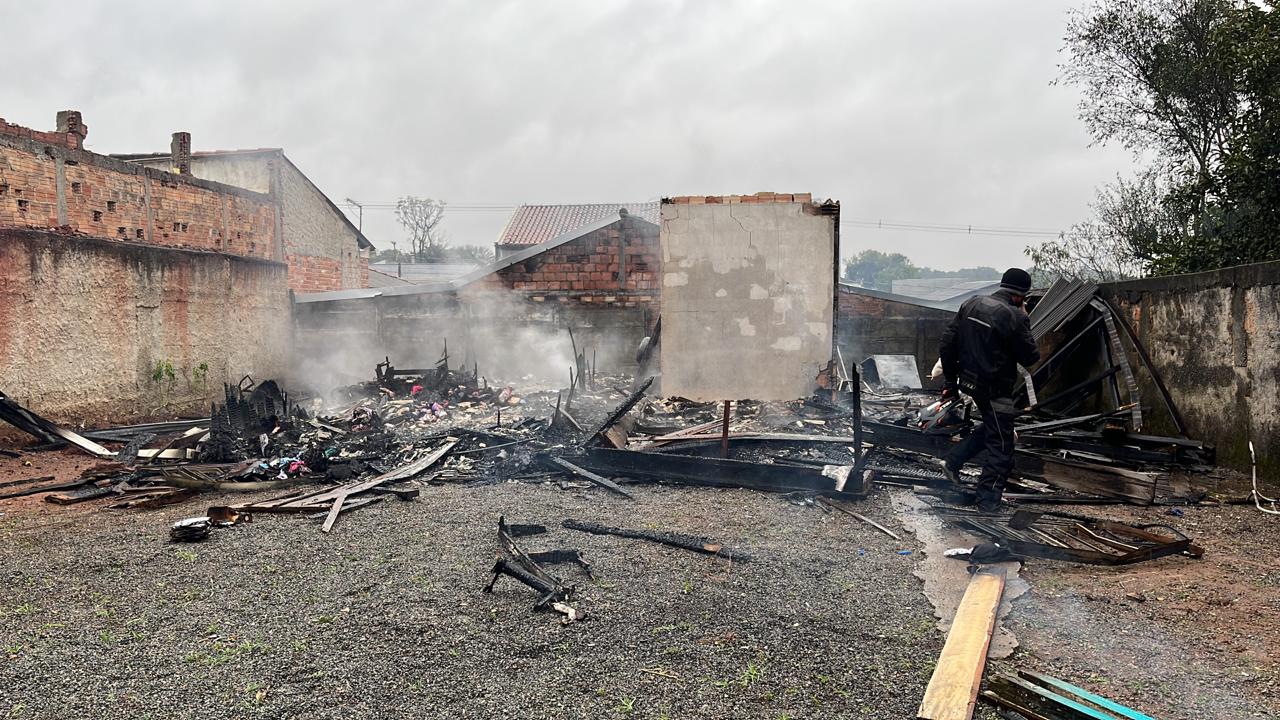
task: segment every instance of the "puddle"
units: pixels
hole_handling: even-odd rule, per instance
[[[890,493],[893,506],[904,526],[913,533],[923,546],[924,558],[918,563],[914,574],[924,582],[924,592],[934,608],[939,630],[946,633],[949,629],[959,603],[969,583],[966,561],[944,557],[945,550],[960,547],[970,547],[983,540],[943,524],[924,502],[907,490],[895,490]],[[988,655],[992,659],[1008,658],[1018,646],[1017,636],[1003,627],[1002,620],[1010,613],[1012,601],[1027,592],[1030,586],[1019,574],[1019,564],[1013,561],[991,565],[1004,567],[1007,573],[1006,582]]]

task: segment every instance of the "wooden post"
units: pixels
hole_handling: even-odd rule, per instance
[[[721,452],[722,458],[728,458],[728,441],[731,401],[725,400],[723,408],[723,415],[721,439]]]

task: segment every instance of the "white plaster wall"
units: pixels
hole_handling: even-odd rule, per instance
[[[661,211],[661,250],[663,254],[661,370],[663,394],[705,401],[750,399],[765,401],[793,400],[812,392],[817,374],[830,361],[832,339],[836,217],[813,214],[814,206],[794,202],[749,204],[663,204]]]

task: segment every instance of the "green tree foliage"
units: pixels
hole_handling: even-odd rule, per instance
[[[845,281],[865,287],[887,291],[891,289],[892,280],[918,278],[921,272],[906,256],[899,253],[888,254],[874,250],[865,250],[848,260],[845,265],[843,277]]]
[[[916,266],[906,256],[899,253],[886,253],[874,250],[865,250],[846,261],[842,278],[844,282],[878,290],[891,291],[893,281],[903,279],[961,277],[976,280],[999,279],[1002,273],[994,268],[983,266],[948,271]]]
[[[1062,82],[1082,88],[1080,114],[1097,143],[1115,141],[1153,162],[1139,177],[1100,190],[1092,218],[1073,227],[1062,238],[1027,250],[1039,270],[1051,274],[1082,274],[1102,278],[1198,271],[1280,257],[1280,230],[1276,224],[1280,178],[1277,168],[1277,105],[1280,56],[1280,25],[1275,12],[1243,0],[1104,0],[1072,15],[1067,30]]]

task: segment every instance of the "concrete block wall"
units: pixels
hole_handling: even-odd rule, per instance
[[[284,264],[264,260],[28,229],[0,229],[0,389],[34,410],[60,422],[96,424],[208,411],[209,401],[220,394],[223,381],[235,382],[246,373],[257,379],[285,377],[290,361],[290,308]],[[172,368],[174,377],[153,378],[157,365]]]
[[[1278,482],[1280,470],[1280,261],[1201,273],[1104,284],[1099,291],[1115,305],[1143,342],[1186,422],[1189,436],[1216,444],[1219,463],[1245,471],[1249,468],[1248,441],[1252,440],[1257,452],[1261,479]],[[1174,434],[1173,425],[1148,374],[1139,370],[1137,375],[1149,433]],[[1132,354],[1129,361],[1137,366],[1139,358]]]
[[[687,196],[665,199],[661,205],[662,297],[663,319],[661,365],[663,392],[699,400],[790,400],[806,396],[816,385],[816,378],[833,358],[839,204],[815,205],[808,194],[757,193],[745,196]]]

